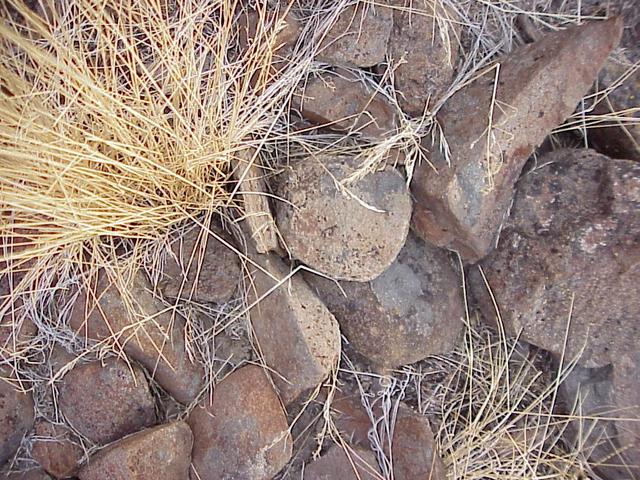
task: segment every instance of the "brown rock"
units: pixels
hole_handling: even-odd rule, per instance
[[[197,302],[206,302],[223,303],[229,300],[234,293],[241,277],[241,272],[237,254],[214,237],[199,228],[194,228],[172,244],[171,253],[168,257],[163,270],[163,276],[157,284],[164,296],[175,298],[179,297],[191,299]],[[212,232],[227,242],[231,242],[229,238],[221,229],[212,227]],[[207,237],[204,246],[201,236]]]
[[[405,113],[418,116],[423,114],[428,103],[432,104],[444,94],[451,82],[458,53],[458,40],[461,22],[456,22],[453,13],[441,1],[411,0],[390,0],[393,7],[393,27],[390,38],[388,52],[394,67],[394,81],[399,103]]]
[[[452,350],[463,325],[464,309],[460,275],[456,272],[446,251],[427,244],[411,233],[398,257],[385,272],[370,282],[335,282],[319,276],[309,274],[306,278],[339,322],[342,331],[354,348],[380,366],[391,368],[421,360],[431,354],[443,353]]]
[[[318,60],[333,64],[344,64],[362,67],[370,67],[384,61],[388,41],[392,26],[392,11],[382,2],[374,3],[358,2],[343,9],[339,14],[336,21],[321,42]]]
[[[80,480],[133,479],[140,480],[188,480],[193,436],[187,424],[181,420],[138,432],[110,445],[91,457],[88,464],[81,469],[78,475]]]
[[[129,290],[126,304],[117,286],[110,282],[106,274],[102,270],[98,276],[97,285],[93,288],[88,302],[86,293],[83,289],[75,302],[69,321],[71,328],[79,334],[98,341],[111,339],[124,347],[124,351],[133,359],[139,362],[150,371],[157,382],[179,402],[188,403],[196,397],[202,387],[204,371],[201,365],[193,363],[187,356],[184,340],[184,319],[168,310],[151,294],[151,286],[146,278],[140,272],[128,286]],[[134,309],[133,316],[127,308],[127,303]]]
[[[404,243],[408,230],[411,211],[411,202],[405,181],[400,174],[391,167],[368,174],[362,179],[349,185],[344,189],[339,189],[337,184],[355,172],[358,165],[354,159],[345,157],[308,158],[288,168],[279,187],[278,194],[286,201],[278,203],[276,211],[278,226],[291,254],[314,269],[337,279],[359,281],[368,281],[378,276],[390,266]]]
[[[149,386],[142,370],[134,365],[129,366],[126,362],[115,358],[109,358],[103,363],[99,361],[78,365],[64,376],[59,387],[59,403],[60,409],[67,421],[79,432],[95,443],[101,445],[112,442],[124,436],[152,425],[155,421],[155,405]]]
[[[347,440],[354,446],[369,448],[370,444],[369,437],[369,432],[373,427],[372,421],[363,405],[359,395],[352,395],[337,393],[331,404],[331,412],[333,421],[341,436]]]
[[[43,469],[33,469],[26,471],[20,472],[8,473],[0,474],[0,478],[4,480],[52,480],[52,477],[47,474]]]
[[[17,451],[25,434],[30,430],[33,425],[34,419],[34,408],[31,394],[27,394],[17,391],[15,387],[3,379],[0,383],[0,465],[10,459]]]
[[[379,469],[375,455],[369,450],[358,448],[349,448],[348,452],[338,445],[334,445],[323,455],[319,459],[312,462],[305,467],[304,474],[304,480],[372,480],[381,478]]]
[[[277,395],[262,368],[252,365],[238,369],[214,387],[212,403],[207,398],[197,405],[187,419],[193,431],[194,439],[192,477],[205,479],[240,478],[248,480],[271,479],[290,459],[292,451],[292,440],[288,430],[287,420]]]
[[[570,115],[583,95],[588,91],[611,49],[618,43],[622,29],[621,21],[615,18],[604,22],[593,22],[548,34],[539,41],[519,48],[499,62],[499,74],[497,84],[494,69],[455,94],[442,109],[439,116],[451,153],[450,166],[440,150],[433,145],[432,166],[425,162],[416,167],[412,183],[412,191],[415,197],[414,227],[421,236],[435,244],[459,251],[465,260],[474,262],[483,257],[491,250],[513,195],[513,186],[526,160],[552,129]],[[488,119],[492,111],[490,130]]]
[[[617,406],[620,410],[617,414],[619,418],[616,422],[616,428],[618,432],[618,442],[621,448],[622,464],[627,466],[625,474],[634,479],[640,479],[640,421],[640,353],[636,345],[635,350],[619,351],[619,357],[614,365],[613,374],[614,393]]]
[[[498,247],[481,264],[497,303],[507,332],[514,334],[522,330],[522,338],[559,356],[562,352],[570,312],[571,322],[568,332],[565,358],[572,359],[581,354],[582,365],[592,368],[615,362],[622,352],[636,351],[640,340],[640,327],[637,320],[640,314],[640,220],[637,214],[640,207],[640,166],[637,162],[609,159],[590,150],[560,150],[538,159],[541,166],[521,179],[512,209],[511,217],[504,227]],[[470,287],[487,318],[496,318],[492,303],[478,269],[472,268],[469,275]]]
[[[277,284],[288,275],[289,271],[278,257],[271,255],[255,259],[262,269],[254,267],[252,274],[253,282],[250,300],[252,304],[261,299],[250,312],[253,331],[257,344],[267,366],[274,371],[273,379],[284,403],[288,404],[299,396],[302,391],[318,386],[336,366],[340,355],[340,334],[337,321],[312,291],[301,276],[297,274],[281,285]],[[261,298],[273,289],[267,297]]]
[[[311,78],[305,83],[299,107],[303,116],[315,124],[339,131],[358,133],[363,136],[375,139],[383,139],[390,135],[394,134],[397,128],[397,119],[394,109],[384,96],[370,88],[355,74],[346,70],[341,70],[336,73],[327,72]]]
[[[37,419],[35,426],[35,434],[32,441],[32,447],[31,452],[34,459],[49,473],[58,478],[67,478],[73,475],[76,471],[83,458],[83,450],[69,428],[61,424],[57,424],[51,423],[43,419]]]

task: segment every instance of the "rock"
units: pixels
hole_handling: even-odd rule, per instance
[[[273,380],[285,405],[297,398],[303,391],[315,387],[321,383],[337,365],[341,350],[340,333],[336,320],[308,286],[299,273],[295,275],[281,285],[277,284],[288,275],[289,270],[278,257],[271,255],[254,259],[264,271],[256,267],[252,268],[253,287],[249,299],[250,304],[254,304],[258,299],[262,298],[250,311],[253,333],[260,351],[267,366],[274,371]],[[273,289],[268,296],[261,298]]]
[[[116,358],[109,358],[103,362],[97,361],[76,366],[64,376],[59,386],[59,407],[65,418],[74,429],[98,445],[106,444],[149,426],[155,422],[155,403],[142,369],[134,365],[129,366],[126,362]]]
[[[304,276],[339,322],[342,331],[354,348],[379,366],[391,368],[419,361],[429,355],[451,351],[463,327],[464,307],[461,276],[457,273],[446,251],[429,245],[413,234],[409,234],[406,243],[396,259],[386,271],[372,281],[364,283],[343,281],[338,284],[325,278],[310,274]]]
[[[57,478],[67,478],[73,475],[76,471],[78,466],[82,461],[84,454],[83,450],[71,430],[62,424],[57,424],[51,423],[41,418],[36,421],[34,429],[35,433],[32,442],[31,453],[34,459],[50,474]]]
[[[539,41],[521,47],[499,62],[499,77],[496,85],[496,69],[492,70],[452,96],[440,111],[439,118],[451,152],[449,165],[437,145],[426,145],[432,153],[430,165],[424,162],[416,167],[411,186],[416,202],[413,222],[415,230],[429,242],[458,251],[467,262],[474,262],[485,256],[492,248],[513,196],[513,187],[527,158],[552,130],[572,113],[582,96],[588,92],[607,56],[620,39],[623,23],[617,18],[600,22],[592,22],[548,34]],[[488,134],[488,119],[492,111],[491,128]]]
[[[20,472],[8,473],[0,474],[0,478],[3,480],[52,480],[52,477],[47,474],[43,469],[38,468]]]
[[[305,467],[304,474],[304,480],[372,480],[381,478],[379,469],[375,455],[369,450],[358,448],[349,448],[348,453],[340,445],[334,445],[323,455],[319,459],[312,462]]]
[[[17,451],[25,434],[32,428],[34,420],[34,407],[31,394],[19,392],[13,385],[3,379],[0,383],[0,465],[9,460]],[[2,375],[5,378],[4,372]]]
[[[261,367],[250,365],[236,370],[214,387],[212,403],[207,397],[192,410],[187,420],[193,431],[194,439],[192,477],[205,479],[240,478],[247,480],[270,479],[287,463],[292,453],[292,440],[288,430],[287,420],[277,395]]]
[[[333,421],[340,434],[351,444],[357,447],[369,448],[370,444],[369,437],[369,432],[373,427],[372,421],[365,409],[359,395],[352,395],[337,393],[331,404],[331,412]]]
[[[427,104],[432,105],[445,93],[451,82],[458,54],[458,45],[461,23],[456,21],[453,13],[444,3],[420,0],[390,0],[393,7],[393,25],[388,46],[389,58],[394,68],[394,81],[398,96],[398,102],[405,113],[421,117]]]
[[[19,283],[23,280],[25,272],[13,272],[0,274],[0,358],[11,358],[27,346],[28,342],[37,334],[37,327],[30,319],[26,317],[22,297],[24,289],[17,289]]]
[[[522,339],[561,356],[570,313],[571,321],[567,337],[566,360],[580,355],[583,366],[592,368],[614,363],[623,352],[636,351],[640,340],[640,241],[640,220],[637,214],[640,204],[640,166],[637,162],[609,159],[590,150],[559,150],[539,159],[540,167],[524,176],[519,183],[510,218],[503,228],[498,248],[482,261],[481,265],[497,302],[506,331],[512,335],[522,331]],[[472,268],[468,276],[471,291],[478,300],[486,319],[495,318],[493,304],[478,269]]]
[[[167,258],[158,286],[164,296],[173,298],[180,297],[190,299],[200,303],[204,302],[223,303],[229,300],[234,293],[241,277],[241,271],[237,254],[207,232],[199,228],[194,228],[180,238],[174,241],[171,247],[171,253]],[[221,229],[211,226],[212,232],[227,242],[231,242],[230,238]],[[204,248],[200,236],[206,236]]]
[[[301,101],[295,100],[304,118],[320,126],[325,126],[333,130],[359,134],[365,137],[380,140],[394,134],[397,129],[397,120],[394,108],[383,95],[368,87],[360,77],[347,70],[340,70],[335,73],[327,72],[309,78],[304,85]]]
[[[78,475],[80,480],[133,479],[140,480],[189,480],[189,471],[193,441],[193,436],[187,424],[182,421],[176,421],[138,432],[108,446],[90,458],[88,464],[81,469]]]
[[[346,7],[338,15],[335,23],[330,29],[322,40],[317,59],[332,64],[338,65],[343,64],[361,67],[370,67],[384,61],[387,45],[393,22],[391,9],[386,6],[384,2],[372,3],[359,2]]]
[[[359,166],[354,158],[340,157],[310,158],[287,168],[278,189],[278,195],[286,201],[277,203],[276,214],[278,226],[289,250],[293,256],[321,273],[341,280],[368,281],[377,277],[391,265],[404,243],[408,231],[411,212],[411,200],[403,177],[391,167],[368,174],[362,179],[347,186],[348,192],[338,188],[337,183],[349,177]]]
[[[616,404],[619,410],[617,413],[616,428],[618,432],[618,442],[621,448],[622,464],[628,466],[625,473],[633,479],[640,479],[640,440],[640,353],[636,345],[635,350],[619,351],[619,357],[613,367],[613,381]]]
[[[202,387],[204,376],[204,370],[202,366],[193,362],[188,358],[184,341],[184,318],[165,308],[163,304],[152,295],[152,290],[147,278],[139,272],[128,286],[127,301],[126,304],[117,286],[110,282],[105,272],[101,270],[88,302],[86,291],[82,289],[73,307],[69,321],[71,328],[80,335],[99,341],[110,340],[124,346],[124,351],[133,359],[139,362],[151,372],[158,383],[179,402],[189,403],[196,397]],[[134,311],[133,316],[127,308],[127,304],[131,305]],[[94,299],[99,299],[99,309]]]

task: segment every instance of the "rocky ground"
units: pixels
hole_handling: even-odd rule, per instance
[[[4,270],[2,284],[0,420],[0,459],[6,479],[385,479],[586,478],[610,480],[640,478],[640,227],[639,14],[634,2],[580,2],[580,18],[563,2],[499,2],[491,8],[475,2],[383,0],[340,3],[324,12],[333,18],[313,60],[319,65],[296,89],[289,101],[291,124],[311,138],[327,138],[340,147],[281,155],[247,148],[234,159],[235,186],[245,211],[242,217],[227,215],[184,225],[173,232],[162,253],[124,283],[100,269],[87,289],[75,284],[48,307],[51,322],[36,325],[20,314],[30,298],[11,295],[22,274]],[[279,22],[270,74],[280,75],[304,43],[310,3],[272,2],[238,12],[239,53],[248,48],[265,18]]]

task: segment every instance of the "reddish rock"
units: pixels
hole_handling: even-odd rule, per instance
[[[0,383],[0,465],[10,459],[17,451],[25,434],[32,428],[34,420],[34,407],[31,394],[22,393],[16,390],[14,386],[3,379]]]
[[[367,448],[370,446],[369,433],[373,426],[372,421],[364,407],[359,395],[352,395],[337,393],[331,404],[331,413],[333,421],[341,436],[354,446]]]
[[[637,320],[640,315],[640,252],[640,166],[637,162],[609,159],[590,150],[560,150],[538,159],[541,166],[520,179],[511,215],[503,229],[498,247],[481,264],[498,306],[506,331],[512,335],[522,331],[522,338],[559,356],[562,352],[570,311],[571,321],[567,339],[565,358],[572,359],[581,354],[581,361],[585,367],[596,367],[615,362],[622,352],[635,351],[640,343],[640,327]],[[495,318],[493,304],[478,269],[472,268],[469,274],[470,289],[478,300],[486,318]]]
[[[399,173],[391,167],[367,174],[364,178],[341,189],[337,184],[352,175],[359,165],[355,159],[346,157],[308,158],[286,169],[277,192],[284,201],[278,202],[276,210],[277,223],[287,247],[293,256],[317,271],[337,279],[359,281],[372,280],[388,268],[395,259],[404,243],[408,231],[411,212],[411,202],[405,181]]]
[[[64,376],[59,386],[59,408],[70,425],[93,442],[100,445],[106,444],[151,425],[155,422],[155,404],[146,379],[142,370],[134,365],[129,366],[126,362],[115,358],[110,358],[103,362],[98,361],[76,366]]]
[[[316,59],[333,64],[344,64],[362,67],[370,67],[384,61],[387,45],[393,22],[391,9],[386,6],[384,2],[371,3],[363,2],[358,2],[345,8],[339,13],[335,22],[321,42],[320,50]]]
[[[304,472],[304,480],[373,480],[381,478],[379,469],[375,455],[370,450],[349,447],[348,452],[339,445],[334,445],[323,455],[319,459],[312,462],[305,467]]]
[[[157,285],[165,296],[174,298],[179,297],[190,299],[199,302],[206,302],[223,303],[229,300],[234,293],[241,277],[241,271],[237,254],[207,232],[199,228],[194,228],[180,238],[174,241],[163,269],[163,275]],[[219,228],[211,227],[213,233],[229,243],[229,237]]]
[[[240,478],[248,480],[270,480],[290,459],[292,452],[292,441],[288,428],[287,420],[277,395],[264,371],[259,366],[249,365],[235,371],[214,387],[212,403],[207,397],[190,412],[188,422],[193,431],[194,441],[192,467],[192,478],[205,479]]]
[[[274,371],[273,379],[285,405],[296,399],[304,390],[315,387],[321,383],[337,365],[340,354],[340,332],[336,320],[308,286],[300,274],[294,275],[290,280],[278,286],[279,282],[288,275],[289,270],[278,257],[271,255],[255,259],[263,271],[255,266],[252,271],[253,285],[249,299],[251,304],[261,299],[250,312],[253,331],[257,344],[267,366]],[[273,289],[268,296],[261,298]]]
[[[451,82],[458,54],[458,46],[461,23],[456,18],[453,12],[445,6],[444,2],[437,2],[421,0],[390,0],[393,7],[393,26],[389,42],[389,58],[394,68],[394,81],[399,103],[405,113],[417,116],[423,115],[428,102],[431,106],[445,93]]]
[[[52,477],[47,474],[43,469],[33,469],[21,472],[8,473],[0,474],[0,478],[3,480],[52,480]]]
[[[464,308],[461,277],[456,271],[446,251],[429,245],[411,233],[398,257],[385,272],[370,282],[336,282],[311,274],[304,276],[339,322],[342,331],[354,348],[380,366],[391,368],[418,361],[432,354],[443,353],[452,350],[463,326]]]
[[[84,452],[71,430],[64,425],[51,423],[43,419],[37,419],[34,429],[35,431],[32,442],[31,453],[34,459],[49,473],[58,478],[67,478],[73,475],[76,471],[83,458]]]
[[[397,120],[394,108],[385,97],[371,88],[359,77],[347,70],[340,70],[336,73],[326,72],[310,78],[305,84],[299,107],[303,116],[310,121],[320,126],[325,126],[333,130],[355,133],[374,139],[383,139],[395,133],[397,128]]]
[[[587,93],[610,51],[619,41],[622,29],[621,21],[616,18],[606,21],[588,23],[546,35],[540,41],[521,47],[499,62],[499,75],[496,83],[496,69],[492,70],[455,94],[440,111],[439,119],[450,149],[450,165],[437,146],[426,145],[432,153],[431,165],[424,162],[416,167],[411,185],[416,202],[413,222],[415,230],[426,240],[458,251],[466,261],[474,262],[485,256],[492,248],[513,196],[513,187],[527,158],[551,131],[572,113],[582,96]]]
[[[187,424],[181,420],[138,432],[108,446],[90,458],[88,464],[81,469],[78,475],[80,480],[132,479],[141,480],[189,480],[189,470],[193,440],[193,436]]]
[[[171,312],[157,299],[151,293],[152,289],[146,277],[139,272],[128,286],[127,300],[126,304],[117,286],[110,282],[106,274],[102,270],[98,276],[97,285],[92,286],[88,302],[86,290],[81,291],[73,307],[69,321],[70,327],[80,335],[99,341],[110,339],[117,342],[131,358],[139,362],[150,371],[157,382],[179,402],[188,403],[194,399],[202,388],[204,373],[202,366],[193,362],[188,358],[184,341],[184,318]],[[127,304],[133,308],[134,314],[130,314]]]

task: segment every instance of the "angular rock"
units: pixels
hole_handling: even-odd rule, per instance
[[[413,222],[415,230],[429,242],[458,251],[466,261],[474,262],[485,256],[492,248],[513,196],[513,187],[527,158],[551,131],[572,113],[582,96],[587,93],[609,53],[618,42],[622,31],[621,19],[615,18],[605,21],[588,23],[546,35],[540,41],[523,46],[497,63],[499,70],[493,69],[452,96],[440,111],[439,117],[450,151],[450,165],[437,146],[426,145],[433,152],[430,165],[424,162],[416,167],[411,185],[416,202]]]
[[[304,472],[304,480],[372,480],[381,478],[380,472],[376,458],[371,450],[357,448],[349,448],[348,452],[338,445],[334,445],[323,455],[319,459],[312,462],[305,467]]]
[[[326,72],[310,78],[305,84],[299,107],[302,114],[305,118],[319,126],[323,126],[333,130],[359,134],[364,137],[375,139],[383,139],[394,134],[397,129],[397,118],[393,107],[384,96],[370,88],[356,75],[346,70],[341,70],[336,73]]]
[[[193,441],[193,436],[187,424],[182,421],[176,421],[136,433],[108,446],[90,458],[88,464],[81,469],[78,475],[80,480],[129,479],[144,480],[189,480],[189,471]]]
[[[284,201],[277,203],[276,214],[278,227],[291,254],[315,270],[337,279],[359,281],[368,281],[377,277],[391,265],[404,243],[408,231],[411,212],[411,200],[403,177],[391,167],[368,174],[362,179],[339,189],[338,183],[348,178],[359,166],[355,159],[346,157],[311,158],[291,166],[285,171],[277,192]]]
[[[451,83],[458,54],[458,47],[461,22],[456,22],[453,12],[442,2],[419,0],[390,0],[393,7],[393,23],[388,50],[390,60],[394,66],[394,81],[398,96],[398,102],[405,113],[417,116],[423,115],[428,102],[430,106],[442,96]]]
[[[342,331],[354,348],[380,366],[390,368],[419,361],[429,355],[451,351],[463,327],[464,307],[461,276],[457,273],[447,251],[428,245],[411,232],[397,258],[385,272],[370,282],[336,282],[311,274],[304,276],[339,322]]]
[[[167,258],[158,286],[164,296],[175,298],[180,297],[202,302],[224,303],[230,299],[234,293],[241,277],[241,271],[237,254],[215,238],[199,228],[194,228],[179,239],[175,240],[171,246],[171,253]],[[231,242],[229,238],[221,229],[212,227],[212,232],[226,241]],[[204,246],[201,236],[207,237]]]
[[[31,453],[34,459],[43,467],[45,471],[57,478],[67,478],[73,475],[82,461],[84,454],[83,450],[71,430],[62,424],[57,424],[51,423],[43,419],[38,419],[35,424],[34,428],[35,432],[32,442]]]
[[[252,270],[253,286],[249,300],[251,305],[260,299],[250,312],[252,326],[257,345],[267,366],[274,371],[273,380],[285,405],[297,398],[303,391],[315,387],[325,380],[331,371],[337,364],[340,354],[340,332],[336,320],[308,286],[299,273],[280,285],[280,281],[288,276],[289,270],[278,257],[271,255],[256,258],[256,262],[263,270],[254,266]],[[272,291],[266,297],[262,298],[268,291]]]
[[[522,338],[559,356],[562,352],[570,312],[571,322],[568,332],[565,358],[572,359],[581,354],[582,365],[591,368],[614,363],[623,352],[636,351],[640,340],[640,255],[640,164],[632,161],[612,160],[589,150],[559,150],[539,159],[540,167],[520,179],[510,218],[503,228],[498,248],[482,261],[481,265],[496,300],[506,331],[513,335],[522,330]],[[469,274],[470,289],[478,300],[486,318],[495,318],[493,303],[477,268],[472,268]]]
[[[88,299],[85,289],[81,290],[75,302],[69,320],[70,327],[78,334],[97,341],[110,339],[120,345],[124,345],[124,350],[130,357],[143,365],[160,385],[178,401],[184,403],[189,403],[197,396],[203,384],[204,370],[202,366],[191,361],[186,352],[184,340],[184,331],[185,320],[180,316],[171,312],[157,299],[151,293],[152,289],[146,277],[139,272],[128,286],[129,290],[124,299],[117,286],[110,282],[105,272],[101,271]],[[134,309],[132,315],[126,305],[130,305]]]
[[[192,466],[192,477],[205,479],[240,478],[248,480],[270,480],[290,459],[292,452],[292,440],[288,430],[287,420],[277,395],[264,371],[259,366],[249,365],[235,371],[214,387],[212,403],[207,397],[192,410],[187,420],[193,431],[194,439]]]
[[[343,64],[361,67],[370,67],[384,61],[387,45],[393,22],[391,9],[386,6],[384,2],[371,3],[363,2],[358,2],[343,9],[339,14],[335,23],[326,34],[321,43],[317,59],[329,63],[338,65]]]
[[[15,387],[3,379],[0,383],[0,465],[10,459],[17,451],[25,434],[32,428],[34,420],[34,409],[33,400],[31,394],[19,392]]]
[[[103,445],[150,426],[155,422],[155,403],[142,369],[134,365],[129,366],[126,362],[116,358],[109,358],[103,362],[99,361],[78,365],[65,375],[59,385],[59,407],[65,418],[73,428],[96,444]]]

